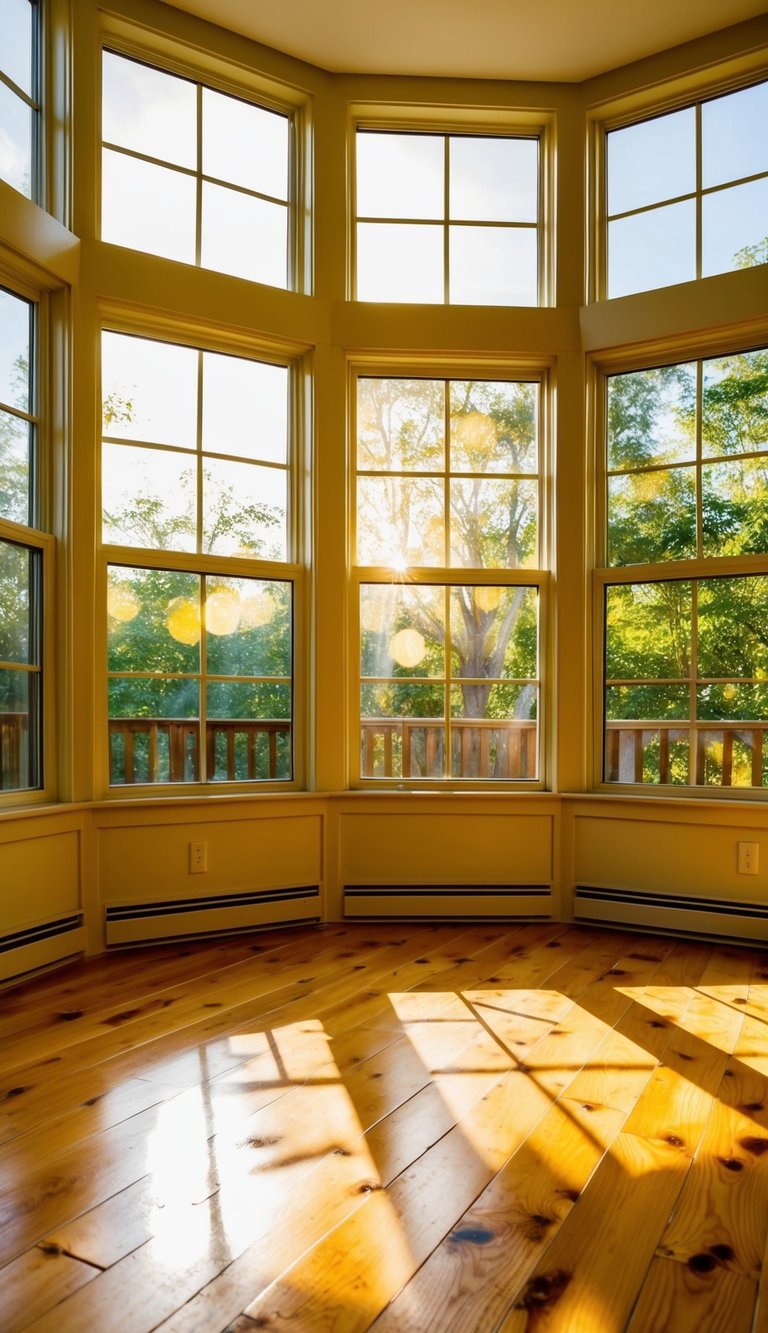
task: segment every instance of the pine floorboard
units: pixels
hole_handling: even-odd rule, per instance
[[[768,951],[557,924],[386,923],[305,928],[139,950],[78,962],[0,993],[0,1331],[44,1333],[249,1333],[256,1329],[353,1333],[768,1333]]]

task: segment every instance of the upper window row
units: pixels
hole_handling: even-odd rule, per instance
[[[102,238],[114,244],[282,288],[300,287],[296,252],[296,119],[289,107],[266,107],[106,50],[102,70]],[[542,302],[542,139],[534,128],[519,134],[396,130],[367,126],[358,128],[355,141],[354,296],[362,301],[474,305],[533,306]],[[768,113],[768,82],[609,130],[605,137],[606,296],[617,297],[768,262],[768,144],[762,128]],[[37,195],[39,123],[39,0],[5,0],[4,41],[0,56],[0,176],[29,197]]]

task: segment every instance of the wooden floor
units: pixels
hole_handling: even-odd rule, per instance
[[[768,952],[555,925],[389,925],[310,928],[114,955],[71,966],[0,994],[0,1329],[81,1333],[291,1330],[461,1333],[617,1333],[768,1333],[768,1279],[762,1283],[768,1228]]]

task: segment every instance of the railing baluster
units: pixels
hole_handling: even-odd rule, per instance
[[[751,775],[753,787],[762,787],[763,783],[762,772],[762,755],[765,732],[764,728],[754,728],[752,731],[752,752]]]
[[[669,784],[670,768],[669,743],[670,741],[670,730],[665,727],[661,727],[659,735],[659,780],[661,784]]]
[[[269,766],[268,769],[270,779],[275,778],[277,773],[277,736],[274,728],[270,728],[268,735]]]
[[[723,755],[722,760],[721,783],[722,787],[730,787],[732,784],[734,732],[729,729],[723,731]]]

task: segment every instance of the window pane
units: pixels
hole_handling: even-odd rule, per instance
[[[199,684],[197,680],[161,680],[113,678],[108,681],[110,784],[117,785],[138,783],[195,782],[199,776]]]
[[[203,92],[203,150],[202,169],[205,174],[282,200],[288,200],[288,184],[289,121],[287,117],[204,87]]]
[[[405,587],[401,584],[365,585],[361,588],[360,618],[361,630],[361,675],[377,677],[439,677],[445,674],[445,626],[444,593],[441,587]]]
[[[535,677],[537,673],[537,590],[531,587],[502,587],[483,585],[474,587],[454,587],[451,591],[451,674],[455,678],[497,679]],[[484,712],[472,716],[487,716]]]
[[[744,459],[705,466],[702,471],[703,551],[705,555],[719,555],[728,556],[768,551],[768,456],[757,459]]]
[[[698,625],[699,633],[698,672],[701,677],[741,676],[768,679],[768,646],[764,628],[768,621],[768,576],[751,577],[702,580],[699,584],[698,603]]]
[[[28,672],[0,669],[0,792],[26,789],[40,786],[39,739],[40,695],[40,676]]]
[[[216,271],[283,288],[287,286],[287,259],[288,213],[286,208],[224,187],[203,182],[202,265]]]
[[[197,155],[197,89],[193,83],[105,50],[103,54],[103,90],[102,137],[105,141],[165,162],[194,169]],[[148,207],[154,196],[144,195],[144,204]]]
[[[370,378],[358,380],[357,415],[358,466],[362,469],[389,471],[421,470],[425,471],[440,470],[444,467],[445,399],[444,381]]]
[[[455,220],[535,222],[538,216],[538,140],[532,139],[457,136],[450,138],[450,217]]]
[[[768,449],[768,350],[757,351],[704,361],[702,440],[703,455],[734,454]]]
[[[768,230],[768,178],[703,196],[702,202],[702,277],[766,262],[766,234]]]
[[[366,685],[361,688],[361,777],[442,778],[444,774],[445,739],[444,708],[444,690],[443,686],[416,685],[395,682],[385,685]]]
[[[443,303],[444,297],[443,228],[439,226],[398,224],[372,224],[360,223],[357,230],[357,299],[363,301],[414,303]]]
[[[450,302],[456,304],[532,306],[538,304],[537,235],[535,228],[451,226],[449,230],[450,260]]]
[[[219,579],[209,578],[207,582],[205,619],[207,628],[207,669],[212,675],[290,676],[292,655],[291,634],[291,585],[287,583],[246,579]]]
[[[752,719],[768,719],[768,683],[748,684],[734,682],[700,686],[697,693],[697,716],[703,720]]]
[[[451,470],[455,472],[535,472],[538,466],[537,413],[538,385],[525,383],[452,381],[450,385],[451,432],[450,445]]]
[[[690,582],[671,581],[660,583],[616,585],[606,589],[606,678],[614,680],[688,678],[691,670],[691,636],[692,590]]]
[[[32,607],[33,563],[37,557],[30,549],[4,541],[0,541],[0,661],[29,664],[35,661],[33,638]]]
[[[607,136],[608,213],[612,216],[693,192],[696,186],[695,108],[691,107],[610,132]]]
[[[407,566],[428,566],[443,565],[445,561],[444,538],[444,496],[442,482],[430,479],[378,478],[362,477],[358,480],[357,550],[359,563],[385,565],[404,570]]]
[[[450,485],[451,529],[451,564],[456,567],[473,568],[512,568],[535,565],[537,550],[536,527],[537,483],[533,481],[516,481],[477,478],[473,480],[453,480]]]
[[[657,470],[622,476],[610,477],[608,481],[608,535],[609,563],[613,565],[647,563],[663,560],[693,558],[697,549],[695,475],[693,468],[684,467],[671,470]]]
[[[411,134],[358,132],[356,140],[357,217],[442,219],[445,213],[444,182],[445,141],[443,136]]]
[[[693,280],[696,276],[695,204],[693,199],[608,223],[608,295],[613,298],[628,294]]]
[[[606,715],[609,720],[630,719],[677,719],[683,721],[689,717],[690,693],[688,686],[661,686],[645,682],[627,686],[611,686],[606,689]]]
[[[33,41],[33,25],[36,20],[36,5],[27,0],[3,0],[3,43],[0,52],[0,68],[18,87],[31,96],[33,92],[33,74],[32,63]]]
[[[103,541],[115,544],[181,551],[196,550],[197,476],[195,459],[187,455],[160,450],[104,444],[102,455]]]
[[[203,447],[205,451],[223,453],[278,463],[287,462],[288,410],[288,368],[207,352],[203,356]]]
[[[31,426],[26,422],[0,409],[0,517],[24,524],[31,523],[30,509],[32,456],[31,445]]]
[[[537,717],[538,690],[535,685],[466,685],[451,689],[451,776],[468,780],[472,778],[514,781],[536,780],[537,774]]]
[[[691,461],[695,458],[696,364],[692,363],[611,376],[608,381],[608,469],[628,468],[652,464]]]
[[[195,263],[195,209],[196,183],[194,178],[171,169],[157,166],[104,148],[102,162],[102,239],[108,242],[190,264]]]
[[[28,302],[0,288],[0,402],[28,412],[30,408],[30,337],[31,307]]]
[[[768,116],[768,84],[763,83],[702,104],[702,183],[705,188],[768,171],[768,145],[764,131]]]
[[[109,332],[102,334],[102,381],[104,433],[109,436],[146,442],[195,448],[197,435],[197,378],[198,354],[195,349]]]
[[[290,780],[292,776],[291,728],[291,686],[281,684],[218,682],[207,685],[207,776],[209,781]]]
[[[196,575],[175,571],[113,566],[109,570],[108,593],[108,670],[116,672],[197,673],[200,666],[200,578]],[[136,699],[140,698],[142,685],[151,686],[151,681],[138,681]],[[148,711],[143,710],[133,715],[146,716]],[[179,714],[183,716],[195,716],[194,711]]]
[[[32,197],[32,144],[34,112],[4,84],[0,81],[0,178],[27,197]]]
[[[209,553],[228,554],[245,554],[266,559],[285,560],[287,541],[287,474],[284,469],[260,467],[256,465],[206,458],[203,470],[203,550]]]

